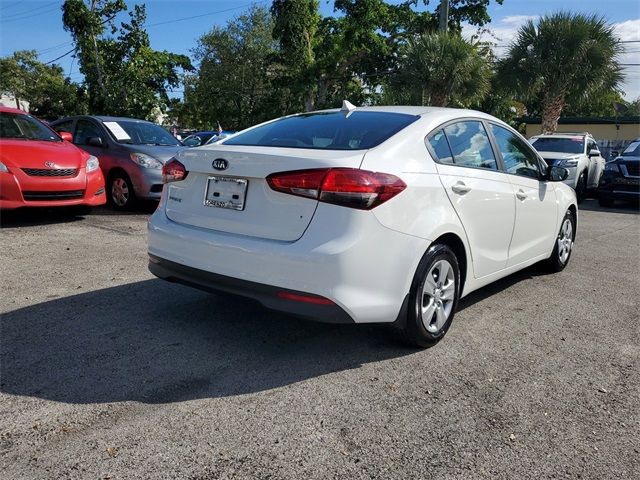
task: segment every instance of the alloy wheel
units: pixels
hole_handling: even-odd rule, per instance
[[[572,223],[570,218],[565,218],[561,228],[560,233],[557,240],[558,254],[559,259],[562,264],[566,263],[571,252],[573,241],[573,228]]]
[[[125,179],[118,177],[113,180],[111,188],[111,196],[113,200],[114,204],[120,207],[124,207],[129,200],[130,194],[129,190],[128,185]]]
[[[455,282],[453,266],[446,260],[439,260],[431,266],[428,272],[423,285],[420,305],[422,322],[427,331],[434,333],[440,331],[451,314],[455,297]]]

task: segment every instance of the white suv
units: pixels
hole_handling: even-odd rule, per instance
[[[549,166],[559,166],[567,169],[570,173],[564,183],[574,188],[579,203],[585,198],[587,189],[596,189],[604,170],[605,160],[601,155],[595,139],[587,132],[581,133],[563,133],[547,134],[531,137],[530,142]]]

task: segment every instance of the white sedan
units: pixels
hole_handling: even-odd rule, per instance
[[[219,144],[184,151],[162,168],[165,184],[160,205],[149,221],[149,268],[157,277],[210,291],[227,292],[253,298],[269,308],[325,322],[393,322],[410,342],[425,347],[438,342],[449,329],[460,297],[539,261],[546,261],[553,271],[560,271],[569,263],[577,226],[576,192],[562,182],[568,173],[563,167],[548,167],[526,140],[503,122],[486,114],[469,110],[422,107],[354,107],[346,101],[343,108],[288,116],[247,129]]]

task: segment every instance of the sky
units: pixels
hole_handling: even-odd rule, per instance
[[[625,99],[632,100],[640,97],[640,0],[537,0],[504,0],[503,6],[491,1],[489,11],[492,21],[489,26],[498,45],[508,45],[520,25],[527,20],[562,9],[585,13],[594,13],[602,16],[615,25],[616,31],[624,42],[626,52],[621,59],[621,63],[633,65],[625,66],[626,80],[622,87]],[[216,25],[223,25],[246,10],[252,3],[270,6],[270,0],[257,1],[243,0],[151,0],[141,1],[127,0],[130,9],[136,3],[147,3],[147,27],[152,47],[157,50],[166,50],[189,55],[197,43],[197,39]],[[41,61],[49,62],[64,54],[73,48],[70,35],[63,29],[60,9],[63,0],[0,0],[0,56],[10,55],[16,50],[37,50]],[[80,81],[82,77],[71,54],[56,61],[74,81]],[[320,0],[321,13],[325,16],[333,15],[333,0]],[[463,33],[469,35],[475,32],[475,27],[465,26]],[[439,1],[431,0],[426,8],[433,10]],[[504,51],[505,47],[497,47],[497,53]],[[386,0],[390,3],[399,3],[400,0]]]

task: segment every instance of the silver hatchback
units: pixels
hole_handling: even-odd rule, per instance
[[[60,119],[50,124],[57,132],[64,131],[72,133],[74,144],[98,158],[106,182],[108,203],[114,208],[123,210],[132,208],[138,199],[159,200],[162,190],[162,182],[161,169],[164,164],[185,146],[162,127],[147,121],[129,118],[100,116],[77,116]]]

